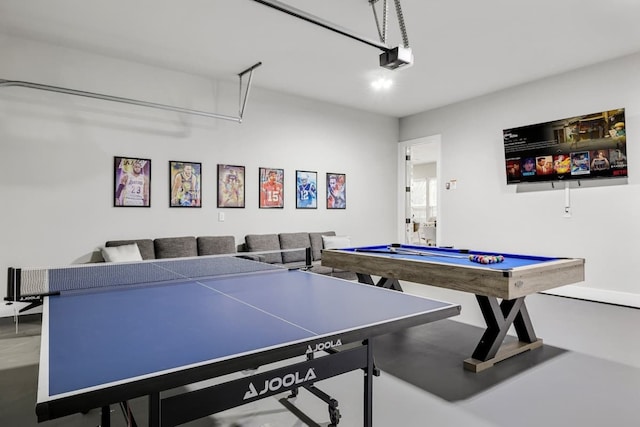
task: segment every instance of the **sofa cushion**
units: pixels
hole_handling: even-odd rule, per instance
[[[124,240],[108,241],[105,243],[105,247],[115,247],[125,245],[129,245],[133,243],[137,244],[140,254],[143,260],[154,259],[156,258],[153,240],[149,239],[140,239],[136,240]]]
[[[280,251],[280,242],[277,234],[267,234],[261,235],[253,234],[245,236],[245,242],[247,250],[251,252],[262,251]],[[261,255],[264,257],[264,262],[271,263],[282,263],[282,257],[280,252],[273,253]]]
[[[154,245],[156,258],[169,258],[190,257],[194,257],[198,255],[196,238],[192,236],[186,236],[184,237],[158,238],[154,240]]]
[[[102,256],[106,262],[129,262],[142,261],[142,257],[136,243],[131,243],[133,244],[114,246],[110,247],[106,247],[102,249]]]
[[[315,232],[309,233],[312,251],[312,256],[314,261],[321,260],[321,252],[323,248],[323,243],[322,236],[334,236],[337,234],[333,231],[329,231],[325,232]]]
[[[214,255],[236,253],[235,236],[202,236],[197,238],[197,247],[198,255]]]
[[[309,235],[309,233],[301,232],[296,233],[283,233],[279,234],[280,248],[284,249],[309,248],[311,245]],[[284,263],[306,261],[306,251],[302,250],[301,251],[285,252],[282,253],[282,258]]]

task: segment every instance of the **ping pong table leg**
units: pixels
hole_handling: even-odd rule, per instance
[[[128,401],[123,401],[119,404],[122,411],[122,413],[127,424],[127,427],[137,427],[137,424],[133,415],[130,405]]]
[[[154,393],[149,396],[149,427],[158,427],[162,424],[160,419],[161,415],[160,410],[161,410],[160,403],[160,393]]]
[[[372,346],[372,340],[369,339],[364,342],[367,348],[367,365],[364,378],[364,419],[363,426],[368,427],[372,427],[373,397],[373,382],[375,370]]]
[[[101,409],[101,427],[110,427],[110,406],[103,406]]]

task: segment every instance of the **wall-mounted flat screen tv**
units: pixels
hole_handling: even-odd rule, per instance
[[[628,177],[627,165],[625,109],[616,109],[544,123],[503,130],[507,184],[534,183],[549,181],[597,179],[602,178]]]

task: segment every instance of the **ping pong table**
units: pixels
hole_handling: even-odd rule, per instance
[[[36,413],[40,422],[96,408],[102,408],[102,426],[110,425],[109,407],[148,395],[150,426],[174,426],[291,390],[294,395],[303,388],[328,403],[331,425],[337,425],[340,417],[337,401],[315,386],[322,380],[355,370],[364,370],[364,395],[363,426],[372,426],[373,376],[377,375],[372,346],[375,336],[460,314],[460,306],[298,270],[291,270],[246,259],[213,256],[124,263],[110,263],[73,266],[57,269],[14,269],[10,275],[23,296],[43,295],[43,313],[40,362]],[[184,386],[266,365],[278,361],[284,365],[190,391]]]

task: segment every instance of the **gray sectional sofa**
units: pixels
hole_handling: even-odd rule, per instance
[[[311,256],[312,264],[310,271],[320,274],[324,274],[351,280],[357,279],[356,274],[352,272],[335,269],[321,265],[322,250],[324,249],[324,243],[323,236],[334,236],[337,234],[331,230],[326,232],[313,232],[309,233],[305,232],[272,234],[251,234],[245,236],[245,243],[241,247],[241,251],[252,252],[287,250],[301,248],[311,248]],[[264,261],[271,263],[282,264],[289,267],[294,267],[305,263],[305,259],[306,255],[304,250],[299,251],[279,252],[264,255]]]
[[[154,259],[188,257],[208,255],[231,254],[236,252],[235,238],[232,236],[203,236],[199,237],[187,236],[182,237],[173,237],[150,239],[123,240],[107,241],[105,247],[116,247],[136,243],[143,260]]]
[[[322,266],[321,259],[323,246],[323,236],[336,236],[334,231],[326,232],[306,232],[271,234],[252,234],[245,236],[245,243],[236,246],[234,236],[204,236],[196,237],[190,236],[149,239],[119,240],[107,241],[105,245],[107,248],[133,244],[137,244],[142,260],[169,258],[189,257],[211,255],[242,253],[258,252],[288,250],[302,248],[311,248],[312,272],[352,280],[356,279],[355,273]],[[287,267],[300,267],[306,264],[306,255],[304,249],[299,251],[277,252],[256,255],[252,258],[265,262],[276,264],[281,264]]]

